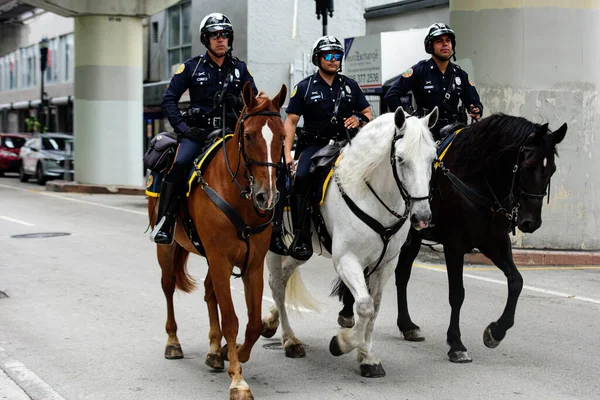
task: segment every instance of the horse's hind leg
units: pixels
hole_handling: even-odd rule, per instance
[[[523,279],[516,267],[513,260],[510,242],[507,234],[503,239],[499,239],[493,242],[493,245],[485,245],[479,247],[483,254],[495,263],[496,266],[503,271],[507,279],[508,289],[508,296],[504,311],[498,321],[491,323],[484,331],[483,340],[485,345],[490,348],[496,348],[504,338],[508,329],[514,325],[514,318],[517,304],[523,285]]]
[[[402,247],[395,272],[397,292],[398,315],[397,326],[403,335],[405,340],[412,341],[422,341],[425,339],[419,327],[412,322],[408,309],[407,298],[407,287],[410,277],[412,269],[412,265],[419,252],[421,244],[421,239],[411,227],[407,240]]]
[[[177,335],[177,324],[175,320],[173,299],[173,295],[178,282],[177,275],[181,275],[179,282],[181,289],[187,292],[193,290],[194,286],[193,282],[186,277],[185,266],[189,252],[175,242],[172,246],[157,245],[157,257],[162,270],[161,283],[167,304],[167,314],[166,331],[168,335],[168,339],[164,354],[166,359],[179,359],[183,358],[183,353]]]
[[[459,246],[445,245],[444,248],[447,271],[449,282],[449,300],[451,308],[451,313],[450,324],[447,333],[447,342],[450,347],[448,354],[450,361],[458,363],[465,363],[473,361],[468,353],[466,348],[462,342],[460,328],[459,324],[460,320],[460,312],[464,299],[465,294],[464,290],[463,277],[464,255],[458,250]]]
[[[267,255],[267,265],[269,269],[269,283],[275,304],[263,319],[263,336],[271,337],[276,332],[280,320],[282,325],[282,343],[286,356],[292,358],[301,358],[306,356],[304,345],[296,336],[290,325],[285,304],[286,289],[289,280],[298,266],[303,263],[290,257],[285,257],[269,252]],[[265,328],[269,329],[265,336]]]
[[[209,268],[205,281],[205,296],[204,298],[207,305],[209,316],[210,325],[209,338],[210,347],[204,363],[215,370],[224,370],[224,362],[221,353],[222,332],[221,331],[219,318],[217,301]]]

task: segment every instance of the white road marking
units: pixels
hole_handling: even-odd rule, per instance
[[[3,219],[7,221],[16,223],[21,224],[27,226],[34,226],[36,225],[27,222],[12,218],[4,216],[0,216],[0,219]]]
[[[558,297],[581,301],[596,304],[600,304],[600,300],[586,297],[569,294],[552,290],[545,289],[527,285],[523,285],[523,290],[527,290],[546,294],[551,295]],[[506,286],[508,282],[475,275],[469,274],[463,274],[463,276],[468,278],[502,285]],[[445,268],[441,268],[436,266],[431,265],[427,265],[415,263],[414,266],[424,269],[434,271],[442,272],[446,272]]]
[[[69,197],[47,192],[24,189],[7,185],[0,184],[0,187],[6,188],[14,190],[32,193],[38,194],[55,198],[63,200],[96,206],[99,207],[115,210],[127,212],[140,215],[147,216],[147,212],[142,212],[134,210],[130,210],[125,208],[112,206],[94,202]]]
[[[65,400],[64,398],[54,391],[51,387],[19,361],[11,359],[6,353],[4,349],[0,346],[0,368],[33,400]]]

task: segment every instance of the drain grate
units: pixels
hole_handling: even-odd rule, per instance
[[[42,238],[58,237],[71,235],[71,233],[61,232],[44,232],[40,233],[36,233],[24,234],[10,236],[13,238],[23,239]]]
[[[1,291],[0,292],[0,299],[2,299],[9,298],[9,297],[5,292]]]

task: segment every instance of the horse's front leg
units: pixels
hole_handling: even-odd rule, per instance
[[[366,283],[362,265],[356,256],[351,253],[346,253],[337,260],[334,258],[333,260],[336,271],[347,288],[351,291],[355,301],[358,318],[355,325],[351,328],[342,328],[337,335],[333,337],[330,343],[330,353],[336,356],[348,353],[356,348],[363,349],[363,352],[368,352],[365,337],[368,322],[372,317],[374,313],[374,300],[370,295]]]
[[[377,271],[369,277],[369,290],[374,301],[374,312],[367,324],[365,337],[366,349],[358,349],[358,360],[360,363],[361,375],[367,377],[372,377],[376,378],[385,376],[386,374],[380,360],[374,354],[372,350],[373,332],[376,319],[380,309],[383,290],[385,285],[389,280],[394,271],[394,267],[396,264],[396,256],[392,260],[379,266]]]
[[[257,257],[249,262],[243,277],[245,298],[248,311],[248,321],[245,333],[245,340],[238,350],[238,355],[240,362],[244,363],[249,360],[252,348],[260,336],[262,329],[262,323],[261,319],[262,309],[262,301],[264,286],[263,276],[264,272],[264,257]]]
[[[422,240],[412,227],[406,241],[402,247],[395,271],[395,275],[397,295],[398,313],[397,326],[403,335],[405,340],[412,341],[422,341],[425,339],[419,327],[412,321],[408,310],[407,297],[407,287],[411,274],[413,263],[419,252]]]
[[[210,324],[209,339],[210,347],[204,363],[215,370],[220,370],[224,369],[224,361],[221,355],[221,350],[222,334],[219,321],[218,306],[209,267],[205,281],[205,295],[204,299],[207,304]]]
[[[444,248],[449,284],[449,301],[451,308],[451,315],[449,327],[447,333],[447,342],[450,347],[448,354],[450,361],[458,363],[464,363],[471,362],[472,360],[461,340],[460,325],[460,312],[464,299],[465,294],[464,290],[463,279],[464,253],[456,250],[458,246],[445,245]]]
[[[276,331],[280,320],[282,325],[282,343],[286,356],[292,358],[301,358],[306,356],[304,345],[296,336],[290,325],[285,304],[285,298],[288,281],[298,266],[304,262],[288,257],[283,257],[269,251],[266,258],[269,271],[269,283],[275,304],[263,319],[263,336],[268,337],[272,337]]]
[[[222,331],[227,343],[221,350],[221,355],[224,359],[229,361],[228,373],[232,381],[230,387],[230,399],[242,400],[249,400],[253,398],[249,387],[242,375],[242,370],[238,354],[238,350],[236,340],[239,327],[239,322],[235,311],[230,288],[230,278],[233,268],[232,264],[225,255],[215,253],[211,254],[207,253],[207,257],[210,261],[209,268],[215,293],[222,319]]]
[[[496,348],[504,338],[508,329],[514,325],[514,320],[518,299],[523,286],[523,279],[516,267],[513,260],[511,246],[509,237],[506,234],[504,238],[493,241],[494,245],[488,246],[484,245],[479,247],[483,254],[487,257],[499,268],[503,271],[507,279],[508,289],[508,296],[504,311],[498,321],[491,323],[484,331],[483,340],[485,345],[490,348]]]

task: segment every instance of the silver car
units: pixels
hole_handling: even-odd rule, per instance
[[[34,138],[28,140],[22,147],[20,151],[20,158],[21,162],[20,173],[20,182],[27,182],[31,176],[35,176],[36,181],[40,185],[45,185],[47,180],[57,178],[64,178],[66,174],[73,176],[74,157],[73,148],[73,136],[68,134],[47,133],[45,134],[40,134]]]

